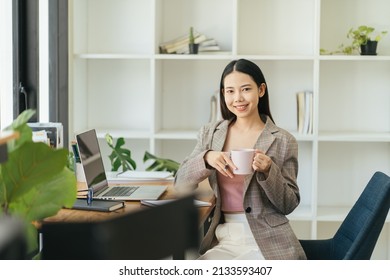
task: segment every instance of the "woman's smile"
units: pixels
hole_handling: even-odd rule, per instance
[[[246,110],[248,106],[248,104],[244,104],[246,105],[235,105],[234,107],[237,111],[241,112]]]

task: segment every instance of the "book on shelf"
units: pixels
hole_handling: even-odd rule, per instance
[[[85,210],[94,211],[111,212],[124,207],[126,202],[122,201],[106,200],[102,200],[94,199],[90,205],[87,204],[87,200],[83,199],[77,198],[73,206],[72,205],[72,209]]]
[[[189,35],[187,34],[185,34],[174,39],[160,44],[160,48],[169,49],[179,45],[189,44]],[[193,33],[195,38],[200,36],[200,33],[194,30]]]
[[[62,148],[63,146],[63,127],[62,123],[49,122],[47,123],[38,123],[34,122],[36,123],[27,123],[28,126],[32,129],[33,137],[33,141],[36,142],[43,142],[54,148]]]
[[[177,51],[175,50],[181,49],[185,46],[188,46],[189,42],[189,37],[187,34],[178,37],[172,40],[162,43],[159,45],[160,53],[166,54],[169,53],[174,53]],[[200,33],[196,31],[194,31],[194,36],[195,40],[199,40]]]
[[[313,131],[313,92],[309,91],[301,91],[296,94],[297,106],[297,124],[298,132],[301,134],[311,134]]]
[[[199,44],[199,47],[214,46],[218,46],[218,41],[217,43],[216,39],[212,38],[209,38]]]
[[[219,46],[218,45],[214,46],[202,46],[200,45],[198,50],[199,52],[210,51],[219,51],[221,50]]]
[[[231,51],[214,51],[210,50],[212,51],[203,51],[199,52],[199,54],[206,55],[230,55],[232,54]]]
[[[215,39],[211,38],[208,38],[208,39],[204,41],[199,44],[199,52],[220,51],[221,49],[218,43]]]
[[[163,54],[189,54],[189,40],[188,35],[183,35],[173,40],[163,43],[159,45],[160,53]],[[199,51],[216,51],[221,50],[216,40],[212,38],[208,38],[206,35],[195,31],[194,34],[194,38],[195,38],[194,42],[199,45]]]
[[[79,152],[78,145],[76,141],[72,141],[71,144],[73,154],[75,163],[81,163],[80,155]]]
[[[166,48],[166,53],[171,54],[175,53],[178,54],[188,54],[189,52],[189,40],[186,40],[186,41],[180,44],[176,45],[175,46]],[[202,34],[200,35],[195,37],[195,41],[194,39],[195,44],[199,44],[208,38],[204,35]]]

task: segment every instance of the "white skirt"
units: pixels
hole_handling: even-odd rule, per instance
[[[253,260],[258,260],[265,259],[259,248],[254,238],[247,220],[245,214],[224,214],[225,223],[218,225],[216,229],[216,235],[218,242],[218,244],[199,257],[198,260],[226,260],[230,259]]]

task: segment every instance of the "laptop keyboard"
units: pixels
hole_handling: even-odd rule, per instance
[[[103,195],[103,197],[107,197],[124,196],[128,196],[134,192],[134,191],[139,188],[136,186],[129,186],[125,187],[114,187],[112,188],[107,192]]]

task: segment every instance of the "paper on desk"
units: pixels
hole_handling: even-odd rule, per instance
[[[164,199],[160,200],[141,200],[141,204],[154,207],[157,206],[161,205],[174,201],[174,199]],[[209,202],[207,202],[199,200],[194,200],[194,202],[195,206],[200,207],[209,206],[213,205]]]
[[[129,170],[122,173],[123,172],[106,172],[108,182],[109,181],[115,182],[142,181],[146,181],[167,180],[173,180],[173,178],[172,173],[165,171],[131,171]]]
[[[126,171],[118,174],[117,177],[127,178],[146,179],[164,179],[172,176],[172,173],[167,171],[140,171],[128,170]]]

